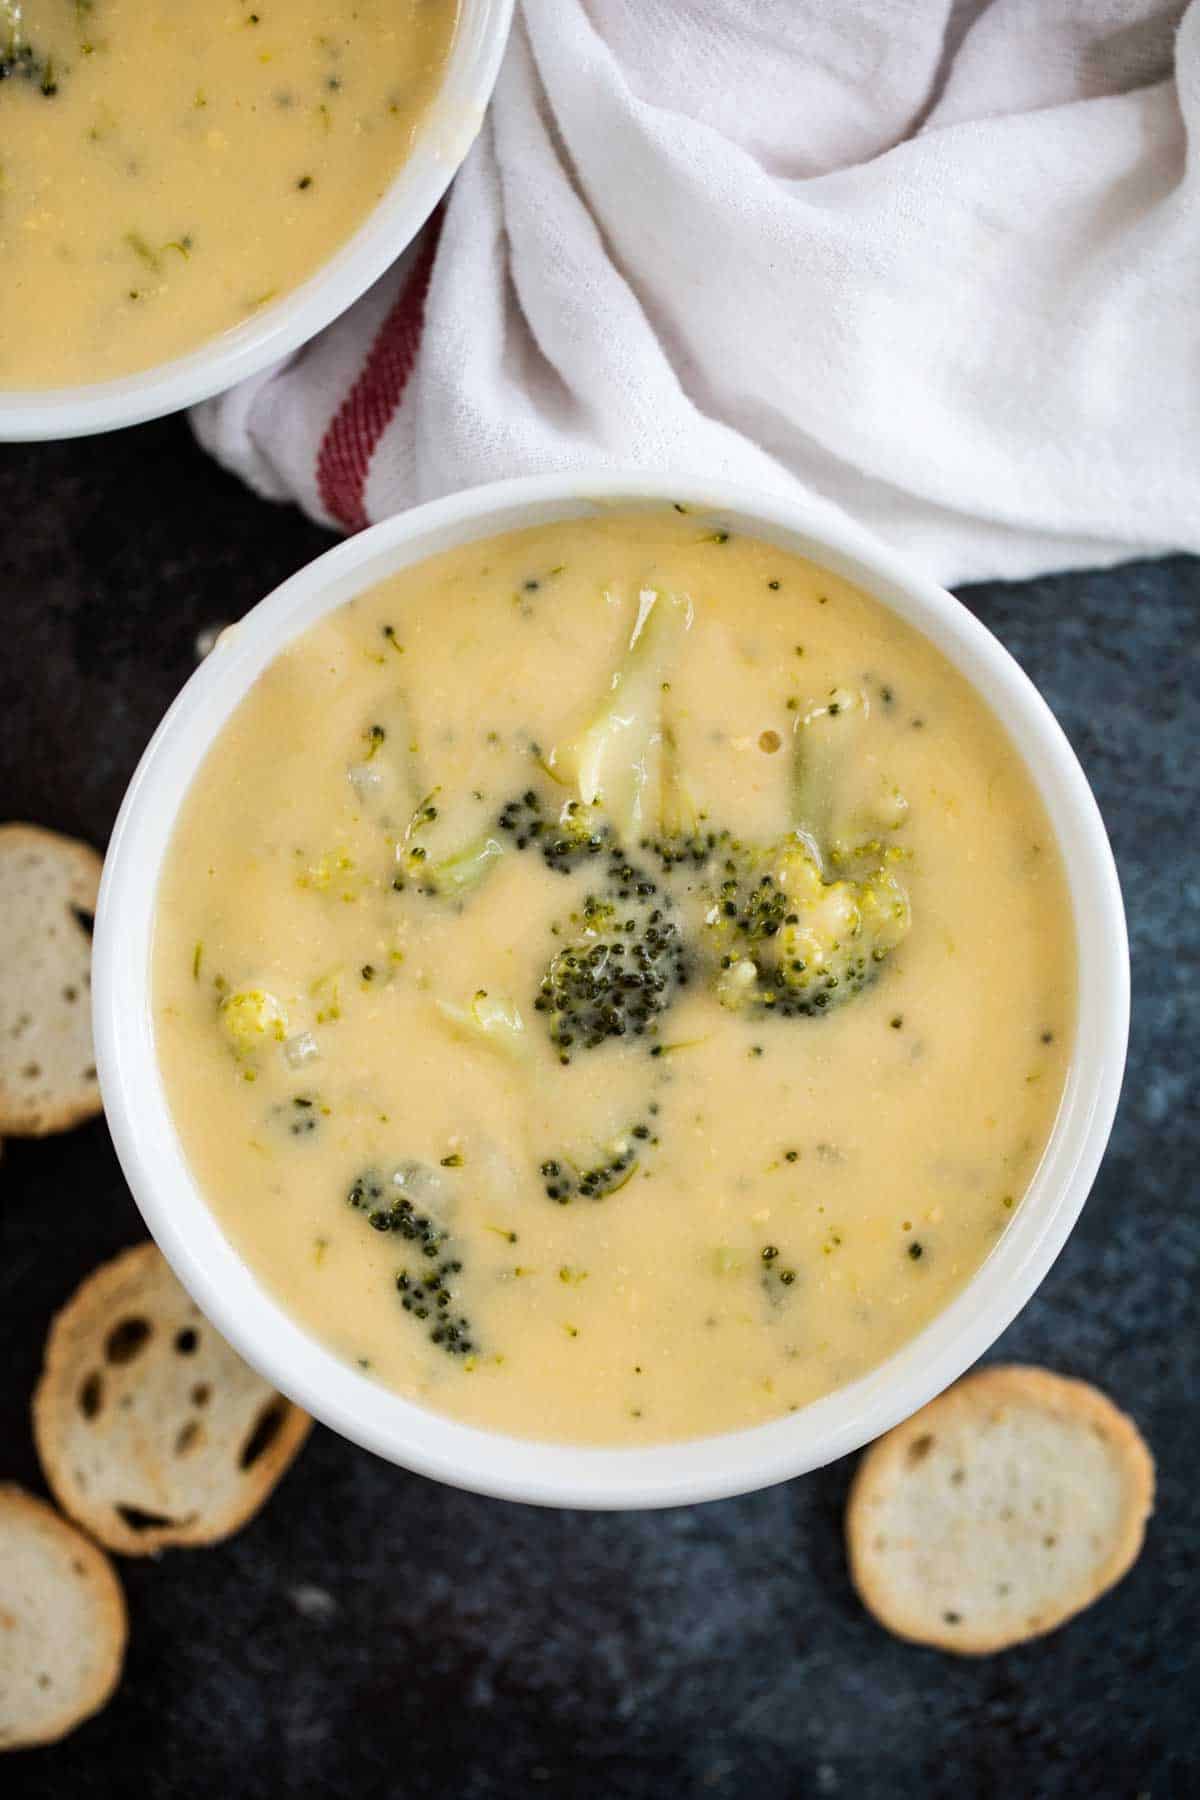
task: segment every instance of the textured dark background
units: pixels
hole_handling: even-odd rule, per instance
[[[1114,838],[1131,921],[1135,1003],[1129,1075],[1113,1145],[1082,1221],[1049,1279],[994,1351],[1100,1381],[1142,1424],[1159,1459],[1160,1499],[1142,1560],[1118,1590],[1080,1620],[1029,1648],[972,1663],[893,1642],[857,1605],[847,1582],[839,1530],[849,1464],[740,1500],[640,1517],[549,1513],[455,1493],[390,1468],[320,1429],[266,1511],[227,1546],[123,1566],[133,1624],[126,1678],[115,1704],[61,1747],[0,1760],[0,1791],[15,1796],[431,1797],[595,1796],[600,1800],[934,1796],[1183,1796],[1200,1792],[1200,1653],[1197,1625],[1200,1465],[1197,1425],[1196,1007],[1200,1000],[1200,884],[1196,760],[1200,745],[1200,563],[1180,558],[1022,584],[975,587],[963,596],[1023,662],[1057,711],[1094,785]],[[77,444],[0,449],[0,818],[28,818],[105,844],[125,782],[158,718],[193,666],[197,630],[235,617],[329,541],[294,513],[261,504],[213,468],[176,421]],[[54,1141],[6,1146],[0,1181],[0,1473],[40,1488],[26,1412],[48,1318],[94,1263],[143,1234],[101,1122]]]

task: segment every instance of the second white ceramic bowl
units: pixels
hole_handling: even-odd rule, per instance
[[[1123,1072],[1129,1003],[1127,936],[1115,867],[1095,801],[1065,736],[1030,681],[996,640],[960,603],[873,539],[814,504],[766,497],[717,483],[608,475],[536,478],[473,490],[396,517],[330,551],[288,581],[225,635],[179,696],[154,737],[129,788],[109,849],[94,934],[94,1010],[98,1067],[109,1124],[122,1165],[147,1224],[186,1287],[221,1332],[273,1383],[331,1427],[397,1464],[464,1488],[536,1503],[600,1508],[663,1506],[745,1492],[811,1470],[867,1442],[918,1408],[976,1361],[1029,1299],[1064,1243],[1089,1191],[1111,1128]],[[864,588],[921,632],[964,674],[1007,728],[1044,801],[1067,871],[1078,949],[1079,1007],[1076,1046],[1060,1112],[1040,1168],[998,1246],[962,1293],[917,1337],[871,1373],[789,1417],[742,1432],[647,1448],[584,1448],[516,1439],[439,1417],[375,1383],[299,1327],[234,1250],[196,1184],[175,1132],[155,1054],[150,978],[157,886],[180,803],[208,750],[249,687],[285,644],[349,598],[412,562],[482,537],[622,506],[663,508],[675,501],[813,560]]]
[[[513,0],[460,0],[460,17],[442,84],[417,134],[413,149],[386,193],[355,233],[333,250],[328,260],[298,287],[241,324],[171,361],[119,378],[72,387],[18,390],[0,388],[0,442],[69,438],[124,427],[180,410],[228,389],[296,350],[349,308],[377,280],[411,242],[435,208],[476,137],[495,84],[511,24]]]

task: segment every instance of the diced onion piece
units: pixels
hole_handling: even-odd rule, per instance
[[[313,1032],[305,1031],[288,1038],[283,1045],[283,1054],[289,1066],[294,1069],[299,1069],[318,1059],[321,1053]]]
[[[349,782],[359,796],[363,797],[381,788],[383,784],[383,777],[380,771],[365,763],[360,763],[348,767],[347,774]]]

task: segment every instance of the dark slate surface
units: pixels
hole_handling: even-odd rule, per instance
[[[893,1642],[861,1611],[847,1584],[839,1531],[849,1465],[737,1501],[643,1517],[551,1514],[454,1493],[385,1466],[320,1429],[266,1512],[228,1546],[123,1567],[132,1613],[132,1650],[119,1699],[62,1747],[3,1759],[0,1788],[9,1796],[411,1796],[413,1800],[527,1795],[788,1800],[810,1795],[1182,1796],[1200,1791],[1197,1445],[1196,1003],[1200,1002],[1200,866],[1196,855],[1200,564],[1182,559],[972,591],[966,598],[1042,685],[1082,757],[1113,832],[1133,930],[1135,1009],[1130,1069],[1115,1140],[1083,1221],[1047,1282],[995,1351],[1101,1381],[1141,1421],[1160,1460],[1160,1501],[1145,1554],[1127,1582],[1088,1615],[1032,1648],[967,1663]],[[0,817],[24,817],[105,842],[124,785],[153,726],[191,667],[196,630],[237,615],[328,541],[295,514],[258,503],[201,458],[177,422],[74,445],[0,449]],[[49,1316],[93,1263],[142,1234],[101,1123],[41,1145],[9,1144],[0,1171],[0,1472],[40,1488],[26,1408]]]

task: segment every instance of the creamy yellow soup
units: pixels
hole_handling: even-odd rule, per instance
[[[1063,1090],[1075,1015],[1073,933],[1063,873],[1040,803],[1012,743],[959,674],[924,640],[865,594],[809,563],[692,514],[653,511],[530,530],[442,555],[392,578],[322,621],[271,664],[220,735],[185,802],[160,884],[154,977],[158,1053],[185,1155],[234,1245],[298,1320],[377,1380],[443,1413],[530,1437],[610,1444],[654,1442],[748,1426],[793,1411],[880,1363],[947,1305],[998,1242],[1042,1155]]]
[[[454,0],[74,0],[0,0],[0,387],[68,385],[128,374],[185,352],[245,320],[311,275],[362,222],[402,165],[442,74],[457,20]]]

